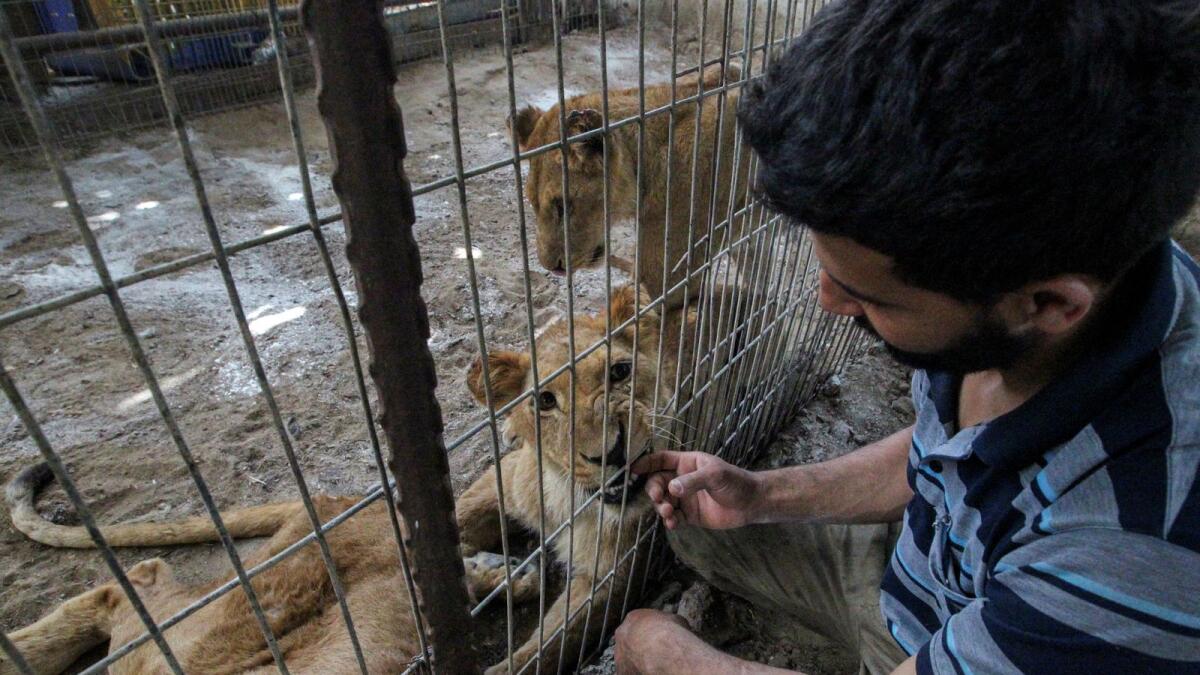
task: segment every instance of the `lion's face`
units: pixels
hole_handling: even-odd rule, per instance
[[[604,488],[603,500],[619,504],[624,479],[618,475],[622,466],[653,449],[657,442],[655,400],[657,318],[647,313],[640,322],[636,374],[633,370],[634,324],[613,335],[610,351],[602,346],[578,361],[575,370],[574,402],[572,398],[571,374],[565,370],[540,389],[538,395],[518,403],[505,419],[505,439],[514,446],[535,446],[535,425],[540,423],[543,460],[547,470],[568,478],[572,467],[571,438],[574,434],[574,483],[587,495]],[[530,354],[493,350],[488,359],[494,405],[498,408],[533,387],[533,377]],[[567,323],[561,320],[544,331],[537,340],[537,371],[542,380],[570,361]],[[575,345],[577,355],[604,338],[605,314],[577,317],[575,323]],[[634,300],[632,287],[614,290],[609,312],[614,328],[633,316]],[[478,402],[485,402],[480,361],[476,361],[469,376],[469,385]],[[639,482],[631,485],[627,502],[644,501]],[[664,388],[656,399],[660,409],[669,398]],[[667,383],[664,375],[660,387]]]
[[[525,191],[536,221],[536,249],[539,261],[548,271],[563,275],[569,267],[572,271],[602,263],[604,256],[603,143],[599,136],[570,144],[567,154],[569,192],[564,193],[562,176],[563,154],[556,149],[531,158]],[[557,106],[546,112],[531,106],[520,111],[515,121],[510,121],[510,132],[515,135],[522,151],[560,140]],[[572,136],[601,127],[600,112],[587,109],[570,111],[567,115],[567,135]],[[569,230],[564,234],[564,216]],[[615,218],[615,210],[609,218]]]

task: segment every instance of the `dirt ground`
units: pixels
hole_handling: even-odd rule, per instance
[[[0,356],[101,523],[173,519],[203,513],[200,499],[133,364],[105,299],[95,298],[4,328]],[[125,288],[122,296],[175,416],[221,509],[294,498],[297,493],[277,435],[260,395],[215,264],[210,263]],[[311,492],[362,494],[378,481],[336,303],[312,237],[303,233],[236,255],[230,261],[251,326]],[[102,140],[68,157],[66,168],[114,277],[209,250],[196,198],[173,135],[163,128]],[[276,103],[192,120],[191,139],[222,239],[227,245],[307,220],[283,106]],[[35,158],[0,159],[0,313],[21,308],[94,285],[96,276],[51,172]],[[452,187],[417,196],[415,234],[422,251],[425,285],[447,442],[457,440],[486,417],[461,381],[477,350],[459,207]],[[476,253],[482,321],[490,347],[524,347],[526,324],[514,176],[509,167],[468,180],[467,207]],[[110,577],[96,552],[52,549],[30,542],[12,528],[7,512],[0,506],[0,629],[9,631],[32,622],[58,603]],[[437,60],[401,67],[396,94],[405,116],[409,178],[417,187],[454,173],[444,66]],[[493,48],[460,54],[455,65],[465,166],[472,167],[509,157],[507,83],[502,54]],[[123,566],[157,555],[171,562],[182,581],[205,581],[232,573],[222,549],[217,545],[118,551]],[[551,45],[543,45],[515,55],[517,102],[548,106],[556,102],[556,57]],[[329,181],[330,161],[312,90],[297,97],[319,213],[338,209]],[[599,39],[581,32],[564,38],[565,89],[568,96],[600,87]],[[0,404],[0,482],[39,459],[39,453],[6,401]],[[636,85],[639,62],[636,30],[620,27],[608,35],[609,80],[613,87]],[[456,494],[492,464],[489,435],[479,433],[449,453]],[[538,326],[566,311],[565,284],[530,260],[534,312]],[[650,33],[645,59],[646,82],[665,81],[670,69],[669,53],[658,31]],[[576,276],[576,309],[596,309],[604,298],[602,271],[585,271]],[[339,277],[352,307],[355,299],[340,223],[324,229]],[[38,503],[42,514],[58,522],[77,522],[62,490],[53,486]],[[617,228],[614,254],[631,254],[630,227]]]
[[[201,503],[129,357],[106,300],[95,298],[4,329],[0,355],[102,522],[172,518],[201,512]],[[296,489],[247,359],[215,264],[208,264],[130,287],[121,293],[185,435],[221,507],[292,498]],[[270,379],[291,431],[311,490],[342,494],[362,492],[378,482],[336,304],[312,237],[304,233],[232,257],[232,267]],[[103,141],[66,164],[112,272],[119,276],[210,248],[174,136],[163,129]],[[223,240],[228,244],[306,220],[283,106],[266,105],[194,120],[192,141]],[[51,173],[33,160],[0,162],[4,208],[0,212],[0,311],[11,310],[92,285],[96,278]],[[477,350],[457,198],[453,189],[442,189],[416,198],[416,236],[423,253],[425,283],[447,440],[456,439],[485,417],[461,381]],[[468,181],[468,210],[477,258],[482,318],[490,347],[520,347],[525,343],[526,327],[514,180],[510,167]],[[108,575],[95,552],[52,550],[29,542],[12,529],[6,512],[0,515],[0,628],[12,630]],[[417,186],[454,173],[445,78],[440,60],[402,67],[396,92],[405,116],[410,180]],[[485,48],[460,58],[456,68],[465,166],[470,167],[509,157],[507,87],[502,54]],[[320,214],[336,211],[325,137],[310,90],[298,98]],[[545,46],[516,56],[517,100],[546,106],[556,101],[554,50]],[[600,88],[599,40],[581,33],[564,40],[567,95]],[[123,564],[162,554],[186,577],[207,578],[228,569],[224,554],[216,546],[121,552]],[[39,455],[11,409],[4,402],[0,419],[0,478],[6,480]],[[637,84],[637,33],[622,28],[609,36],[609,75],[614,85]],[[450,454],[455,490],[464,489],[491,461],[488,435],[480,434]],[[530,261],[538,324],[564,312],[566,284]],[[340,223],[325,229],[341,281],[353,306],[355,298]],[[576,276],[578,308],[594,308],[603,297],[603,273],[589,270]],[[657,44],[646,55],[647,81],[664,81],[670,65],[667,51]],[[57,487],[42,503],[51,517],[68,518],[71,511]]]
[[[101,523],[172,519],[202,513],[201,502],[133,364],[105,299],[94,298],[4,329],[0,355]],[[200,468],[221,508],[291,499],[297,491],[249,364],[218,271],[211,263],[125,288],[121,295]],[[378,481],[336,303],[311,236],[302,233],[230,258],[243,303],[311,491],[341,494],[363,493]],[[197,202],[173,136],[162,128],[100,141],[69,157],[66,168],[114,277],[209,250]],[[306,220],[285,111],[276,103],[197,119],[190,123],[191,138],[223,241],[227,245]],[[96,277],[52,175],[36,158],[0,160],[0,313],[92,286]],[[451,187],[416,197],[416,237],[422,250],[425,285],[447,442],[459,438],[485,417],[461,382],[477,348],[456,192]],[[523,347],[526,325],[514,181],[509,167],[468,180],[467,207],[475,245],[484,335],[491,347]],[[12,528],[7,512],[0,506],[0,629],[8,631],[30,623],[58,603],[110,577],[96,552],[52,549],[30,542]],[[431,60],[401,68],[396,94],[404,113],[409,153],[405,168],[416,186],[454,173],[444,66]],[[484,48],[459,57],[456,67],[464,164],[469,167],[508,158],[506,77],[501,53]],[[184,581],[203,581],[231,574],[220,546],[118,550],[123,566],[157,555],[166,558]],[[338,209],[329,181],[330,159],[312,91],[297,96],[320,214]],[[549,106],[556,101],[554,48],[543,46],[515,55],[517,102]],[[595,35],[572,34],[563,41],[566,95],[600,88],[599,41]],[[6,401],[0,404],[0,482],[40,457]],[[609,79],[613,87],[637,84],[637,31],[623,27],[608,35]],[[491,464],[489,435],[480,433],[450,452],[456,494]],[[535,317],[539,325],[565,312],[565,283],[530,261]],[[352,307],[355,299],[340,223],[324,229],[339,276]],[[576,276],[577,309],[596,309],[603,299],[603,272],[585,271]],[[647,83],[666,80],[670,54],[653,32],[644,58]],[[54,486],[39,501],[41,513],[58,522],[77,522],[62,490]],[[631,254],[629,227],[618,228],[614,254]]]
[[[94,298],[2,330],[0,356],[102,523],[169,519],[202,513],[200,500],[134,366],[104,298]],[[121,293],[177,419],[219,506],[227,508],[295,497],[293,480],[250,368],[216,266],[208,264],[129,287]],[[301,234],[232,257],[233,271],[274,391],[288,423],[311,491],[359,494],[378,482],[336,304],[311,236]],[[115,277],[209,249],[194,195],[173,137],[163,128],[99,142],[68,160],[68,171]],[[306,220],[284,109],[277,103],[198,119],[191,123],[193,147],[226,245]],[[50,172],[33,159],[0,161],[0,313],[94,285],[95,274]],[[456,193],[449,187],[416,198],[416,237],[421,247],[446,440],[456,440],[485,417],[461,381],[477,350]],[[467,207],[475,245],[484,335],[492,347],[522,347],[526,326],[513,170],[506,168],[468,180]],[[821,459],[891,431],[904,416],[903,379],[873,356],[799,418],[763,458],[764,466]],[[0,506],[0,629],[11,630],[33,621],[58,603],[109,576],[96,552],[50,549],[30,542],[12,528],[7,512]],[[438,60],[402,67],[396,95],[404,112],[409,154],[406,166],[414,186],[454,173],[444,68]],[[465,166],[506,159],[507,86],[502,55],[481,49],[458,59],[456,70]],[[124,566],[154,555],[165,557],[183,580],[206,580],[230,573],[219,545],[118,552]],[[556,100],[554,50],[546,45],[515,56],[518,101],[547,106]],[[297,96],[321,215],[338,208],[328,180],[329,154],[311,90]],[[579,33],[564,39],[566,95],[600,88],[598,38]],[[0,404],[0,482],[37,460],[39,454],[6,401]],[[608,36],[609,77],[613,87],[637,84],[637,32],[623,27]],[[492,462],[488,435],[480,434],[450,452],[454,489],[461,491]],[[565,284],[530,260],[534,310],[539,325],[565,311]],[[644,64],[648,83],[666,80],[671,62],[658,32],[651,31]],[[340,223],[324,229],[351,306],[355,299]],[[589,270],[576,278],[577,308],[595,308],[603,295],[603,273]],[[735,653],[768,661],[784,652],[754,637],[726,642]],[[820,672],[841,672],[837,653],[804,662],[805,647],[788,648],[787,658]],[[74,514],[57,487],[39,503],[46,516],[68,523]],[[613,253],[627,254],[632,244],[625,227]]]

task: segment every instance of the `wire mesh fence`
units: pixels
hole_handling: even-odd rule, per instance
[[[342,261],[327,235],[367,217],[347,178],[335,182],[343,212],[321,203],[296,89],[313,77],[314,61],[300,31],[301,7],[245,2],[95,2],[66,39],[32,32],[54,5],[23,1],[0,4],[0,47],[7,65],[0,136],[6,146],[39,148],[85,250],[94,279],[72,290],[20,303],[0,313],[0,330],[12,334],[101,297],[157,413],[143,422],[163,426],[203,504],[203,514],[233,573],[166,613],[135,568],[125,572],[115,547],[127,545],[127,529],[99,525],[44,425],[52,411],[36,410],[0,355],[0,382],[24,432],[48,467],[25,477],[34,484],[57,479],[86,530],[78,536],[100,550],[138,629],[84,671],[99,672],[123,659],[147,659],[177,673],[195,667],[198,646],[172,637],[239,597],[239,620],[252,628],[257,664],[287,670],[305,657],[270,590],[307,559],[308,578],[324,590],[337,672],[418,671],[450,662],[463,639],[429,624],[431,606],[453,597],[465,573],[471,616],[505,624],[492,653],[463,654],[514,672],[573,670],[584,664],[652,579],[666,546],[628,467],[643,453],[672,446],[714,452],[745,466],[814,389],[862,346],[862,334],[816,307],[816,265],[804,230],[768,211],[752,192],[756,160],[743,146],[732,117],[740,91],[810,20],[820,4],[811,0],[732,0],[696,3],[493,2],[382,3],[367,19],[383,26],[343,53],[391,53],[387,68],[358,72],[364,83],[390,92],[392,62],[440,54],[442,83],[416,82],[443,93],[444,157],[409,190],[403,171],[394,176],[398,210],[437,220],[429,205],[445,205],[439,217],[456,249],[451,265],[437,265],[434,273],[459,275],[469,330],[454,338],[475,363],[465,379],[484,412],[452,419],[443,449],[452,456],[474,447],[487,470],[458,497],[457,518],[464,566],[434,571],[409,564],[432,548],[460,546],[454,535],[424,539],[408,505],[439,481],[397,471],[396,410],[367,387],[360,342],[366,332],[378,391],[381,335],[350,308],[367,300],[369,280],[389,264],[351,260],[359,285],[345,289]],[[130,293],[214,265],[252,387],[299,499],[267,549],[245,559],[233,541],[243,535],[241,516],[220,510],[204,468],[170,398],[175,376],[161,376],[128,309]],[[310,238],[320,272],[315,292],[333,300],[328,317],[338,328],[376,482],[360,498],[333,503],[311,492],[301,453],[258,329],[231,260],[301,237]],[[130,271],[112,267],[96,234],[104,222],[89,214],[67,155],[84,137],[112,130],[114,118],[127,128],[166,120],[208,250],[185,251]],[[235,76],[253,79],[282,104],[303,217],[233,241],[209,197],[213,182],[194,146],[195,116],[250,101],[240,93],[205,101],[218,74],[227,93]],[[517,234],[510,283],[518,351],[501,350],[481,264],[490,216]],[[456,80],[480,61],[503,78],[494,108],[510,121],[501,156],[482,162],[463,141],[482,129],[462,112],[478,82]],[[356,148],[387,146],[403,159],[406,129],[386,118],[346,123],[354,110],[317,98],[318,107],[343,171]],[[520,51],[536,28],[549,40],[554,74],[538,109],[518,99]],[[86,65],[100,79],[129,76],[128,107],[104,84],[98,97],[62,95],[53,77]],[[348,538],[365,536],[385,548],[386,580],[364,591]],[[538,263],[561,274],[561,312],[548,314]],[[225,64],[219,73],[195,71],[188,59],[221,58],[249,46],[249,63]],[[333,35],[338,3],[327,0],[308,30]],[[601,81],[589,96],[566,76],[572,67],[594,68]],[[477,200],[486,185],[499,194],[509,217],[494,215]],[[385,632],[366,595],[395,598]],[[613,58],[637,76],[619,88],[608,81]],[[0,645],[20,672],[22,633]],[[433,396],[432,383],[404,382],[408,397]],[[421,308],[405,336],[424,342]],[[665,81],[647,79],[650,45]],[[327,91],[355,78],[327,69]],[[415,134],[410,102],[401,100],[408,136]],[[380,442],[376,418],[382,410],[389,443]],[[534,533],[524,545],[509,541],[522,528]],[[433,251],[424,250],[427,279]],[[501,49],[472,49],[491,41]]]
[[[149,49],[140,32],[132,0],[2,0],[0,8],[7,15],[15,41],[52,130],[66,150],[94,139],[162,124],[167,112],[155,85]],[[297,0],[280,4],[281,38],[273,36],[265,0],[159,0],[148,7],[161,25],[166,60],[182,110],[191,118],[279,99],[280,85],[273,62],[276,49],[287,51],[294,88],[311,86],[314,74],[307,44],[299,28]],[[514,44],[545,36],[548,19],[543,17],[548,0],[451,0],[447,5],[447,38],[450,45],[466,47],[501,44],[500,15],[506,11],[513,27]],[[435,1],[389,0],[385,4],[385,23],[390,33],[393,57],[401,63],[436,56],[442,48]],[[23,113],[12,81],[0,76],[0,155],[36,151],[38,142]],[[578,8],[569,24],[574,30],[589,25],[587,13]]]

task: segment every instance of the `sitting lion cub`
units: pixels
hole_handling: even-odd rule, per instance
[[[665,276],[668,291],[686,277],[690,229],[693,248],[691,268],[696,271],[705,260],[710,211],[712,216],[714,252],[729,228],[723,227],[732,195],[735,210],[743,205],[748,162],[738,162],[739,179],[731,186],[735,144],[735,112],[740,90],[732,89],[725,95],[723,111],[718,94],[704,96],[699,113],[695,100],[675,105],[673,136],[668,113],[648,115],[644,122],[641,218],[637,280],[655,297],[662,293]],[[525,190],[536,219],[536,249],[540,263],[550,272],[565,273],[568,261],[572,271],[602,263],[605,254],[603,138],[598,136],[568,145],[567,159],[569,195],[563,196],[562,153],[556,150],[531,157]],[[613,222],[638,216],[638,124],[626,124],[612,130],[609,137],[609,219]],[[508,124],[522,151],[560,141],[559,105],[546,110],[527,105]],[[566,133],[571,136],[602,128],[602,93],[591,93],[566,99]],[[609,122],[639,115],[639,88],[609,91]],[[650,111],[670,105],[671,95],[669,84],[645,87],[645,110]],[[697,96],[701,76],[698,72],[676,80],[676,100]],[[706,92],[722,85],[722,65],[714,64],[703,70],[703,87]],[[668,296],[666,308],[678,307],[685,299],[681,289]],[[741,74],[735,66],[726,66],[726,82],[736,82]],[[563,213],[568,214],[569,240],[564,248]],[[668,186],[667,146],[672,146]],[[733,231],[739,233],[741,219],[735,215]],[[692,284],[689,297],[697,296],[699,284]],[[613,262],[633,274],[624,261]],[[664,227],[667,265],[664,270]],[[670,222],[666,206],[670,198]]]
[[[558,561],[573,560],[570,587],[571,616],[562,632],[566,592],[546,612],[542,672],[557,670],[561,647],[564,667],[573,669],[586,636],[593,643],[602,629],[605,600],[611,587],[615,606],[608,619],[611,628],[631,572],[629,559],[622,560],[586,611],[595,569],[602,578],[613,568],[620,527],[622,549],[629,549],[637,520],[650,507],[638,484],[628,486],[618,473],[632,455],[656,446],[654,395],[659,317],[648,313],[638,321],[639,338],[635,346],[633,322],[611,339],[611,366],[606,366],[604,348],[592,352],[575,366],[574,480],[569,439],[570,376],[565,371],[540,390],[538,398],[517,404],[504,421],[505,438],[514,449],[501,460],[506,516],[535,532],[540,520],[534,417],[540,418],[545,514],[547,537],[570,518],[571,487],[578,507],[598,491],[604,515],[595,502],[575,517],[572,547],[566,528],[549,545]],[[385,503],[377,501],[325,534],[341,577],[368,669],[373,673],[401,672],[420,649]],[[310,544],[254,578],[252,583],[291,672],[354,673],[359,669],[317,545]],[[112,651],[140,635],[144,628],[119,586],[110,583],[70,599],[33,625],[8,635],[37,673],[60,673],[82,654],[107,640]],[[186,672],[275,672],[275,666],[244,593],[234,589],[164,633]],[[463,541],[469,591],[478,600],[504,579],[503,557],[487,551],[500,549],[500,528],[495,471],[489,468],[457,501],[457,517]],[[232,537],[271,537],[245,564],[251,569],[312,531],[300,501],[246,508],[222,515]],[[84,528],[58,525],[42,519],[34,508],[35,493],[53,477],[44,464],[25,470],[7,487],[6,496],[15,527],[34,540],[53,546],[83,548],[93,545]],[[193,587],[175,581],[167,562],[154,558],[130,568],[129,575],[151,614],[160,622],[218,587],[225,580]],[[163,546],[218,540],[209,518],[199,517],[176,522],[112,525],[101,530],[113,546]],[[498,406],[512,400],[531,384],[530,355],[500,351],[489,354],[493,401]],[[544,378],[569,361],[566,322],[561,320],[537,338],[538,373]],[[110,666],[112,674],[166,672],[166,664],[152,640]],[[604,338],[604,314],[575,318],[575,346],[580,352]],[[616,289],[608,313],[615,328],[633,317],[635,297],[632,288]],[[536,565],[512,569],[515,601],[538,596]],[[356,497],[315,496],[317,514],[325,523],[357,502]],[[518,670],[538,654],[537,631],[513,655]],[[469,375],[469,388],[481,402],[485,395],[478,361]],[[610,387],[607,434],[602,433],[605,381]],[[677,329],[668,333],[664,354],[676,355]],[[665,362],[660,382],[674,382],[674,368]],[[0,657],[0,674],[17,672]],[[663,388],[657,400],[662,406],[671,392]],[[507,672],[507,660],[491,670]],[[636,349],[638,361],[636,376],[631,363]],[[618,520],[622,498],[626,501],[623,519]]]

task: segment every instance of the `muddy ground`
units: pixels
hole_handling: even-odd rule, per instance
[[[199,513],[202,506],[126,349],[105,299],[95,298],[4,329],[0,355],[102,522],[171,518]],[[215,264],[207,264],[127,288],[122,295],[179,422],[221,507],[292,498],[296,492],[279,441],[262,401]],[[312,237],[305,233],[239,254],[230,263],[272,384],[291,431],[311,490],[341,494],[363,492],[378,481],[336,303]],[[210,248],[175,138],[163,129],[102,141],[66,164],[112,272],[117,277]],[[286,118],[281,105],[265,105],[194,120],[191,138],[223,240],[228,244],[306,220]],[[0,311],[8,311],[92,285],[96,278],[51,174],[33,160],[6,160],[0,167],[4,206],[0,213]],[[416,198],[416,236],[420,246],[447,440],[456,439],[484,417],[461,381],[477,350],[456,193],[444,188]],[[468,181],[468,211],[477,252],[482,319],[490,346],[519,347],[525,343],[526,325],[514,181],[510,167]],[[7,630],[32,621],[54,604],[107,575],[96,553],[52,550],[30,543],[12,529],[6,513],[0,519],[0,626]],[[409,177],[416,186],[454,173],[444,68],[438,60],[402,67],[396,93],[405,114]],[[507,85],[502,54],[485,48],[462,57],[456,67],[464,160],[468,167],[503,159],[511,153],[506,131]],[[319,213],[336,211],[325,137],[311,90],[298,96]],[[543,46],[516,57],[518,100],[547,106],[556,98],[554,50]],[[568,95],[600,87],[598,39],[581,33],[564,44]],[[37,451],[6,402],[0,422],[0,477],[7,479],[37,458]],[[124,564],[161,553],[189,578],[228,566],[218,546],[122,552]],[[454,487],[460,491],[490,463],[491,446],[482,434],[451,453]],[[609,38],[610,78],[617,84],[637,82],[636,34],[624,29]],[[565,308],[565,283],[541,271],[533,259],[532,291],[539,324]],[[350,305],[355,299],[340,223],[325,230]],[[578,306],[594,308],[603,295],[603,273],[585,271],[577,277]],[[647,79],[664,80],[670,64],[663,48],[646,52]],[[46,512],[61,518],[70,513],[57,489],[48,494]]]
[[[128,355],[105,299],[93,298],[0,331],[0,356],[102,523],[178,518],[203,512],[200,501]],[[221,508],[293,498],[296,488],[252,374],[216,267],[209,263],[127,288],[121,294],[191,448]],[[244,306],[311,490],[341,494],[361,493],[378,482],[336,303],[312,238],[302,233],[231,258]],[[163,128],[101,141],[70,157],[66,167],[115,277],[210,249],[175,139]],[[222,236],[227,245],[306,220],[285,113],[276,103],[198,119],[191,123],[193,145]],[[33,159],[0,160],[0,313],[94,285],[96,277],[51,173]],[[456,193],[446,188],[416,197],[416,237],[421,247],[446,439],[455,440],[484,418],[461,381],[477,350]],[[467,204],[476,252],[484,335],[493,347],[522,347],[526,326],[514,179],[510,167],[468,181]],[[840,396],[827,395],[800,416],[763,458],[764,466],[820,459],[894,430],[905,414],[902,377],[875,356],[842,383]],[[99,555],[92,551],[54,550],[30,542],[13,529],[0,506],[0,629],[8,631],[31,622],[62,600],[109,576]],[[438,60],[402,67],[396,95],[403,108],[410,154],[405,166],[416,186],[454,173],[444,69]],[[456,68],[465,166],[485,164],[508,157],[506,79],[502,54],[486,49],[464,54]],[[228,562],[218,545],[118,552],[123,565],[156,555],[168,559],[183,580],[204,580],[228,574]],[[338,208],[329,183],[330,159],[311,90],[297,96],[320,214]],[[556,99],[554,50],[544,45],[515,56],[518,101],[547,106]],[[818,672],[840,672],[845,659],[823,647],[772,648],[783,643],[752,637],[724,641],[733,652],[766,661],[783,656]],[[577,33],[564,40],[567,95],[600,87],[598,38]],[[6,481],[39,455],[6,401],[0,404],[0,480]],[[624,27],[609,34],[609,76],[613,86],[637,84],[637,32]],[[492,460],[487,435],[478,435],[449,453],[455,491],[463,490]],[[564,312],[565,284],[530,260],[534,311],[539,325]],[[665,81],[671,61],[658,31],[651,31],[645,62],[647,82]],[[353,283],[343,255],[344,231],[338,223],[325,228],[340,281],[354,305]],[[595,308],[603,294],[603,273],[589,270],[576,277],[579,308]],[[61,491],[54,487],[39,504],[44,514],[65,523],[74,516]],[[631,244],[625,227],[613,252],[628,255]]]
[[[199,497],[127,351],[106,300],[95,297],[3,329],[0,356],[101,523],[173,519],[203,513]],[[293,498],[297,493],[276,432],[262,400],[215,265],[208,263],[126,288],[121,295],[185,437],[221,509]],[[336,303],[312,237],[304,233],[235,255],[230,262],[251,327],[311,491],[344,494],[363,493],[379,481]],[[103,140],[68,156],[66,168],[114,277],[210,250],[196,199],[173,135],[163,128]],[[196,119],[190,123],[192,143],[222,239],[227,245],[306,221],[299,177],[283,107],[272,104]],[[92,286],[97,279],[52,174],[34,158],[0,160],[0,314]],[[422,250],[425,284],[447,441],[458,439],[485,418],[463,385],[463,374],[478,352],[456,191],[448,187],[416,197],[416,237]],[[527,328],[514,177],[508,167],[468,180],[467,211],[476,250],[482,325],[490,347],[523,347]],[[12,528],[7,512],[0,507],[0,629],[8,631],[32,622],[58,603],[110,576],[96,552],[53,549],[32,543]],[[454,174],[444,66],[437,60],[402,67],[396,94],[404,113],[409,154],[406,166],[414,186]],[[511,156],[505,125],[508,107],[503,55],[493,48],[460,54],[456,69],[464,163],[469,168]],[[162,555],[184,581],[204,581],[231,573],[224,552],[215,546],[118,551],[122,565]],[[312,91],[297,96],[319,213],[338,209],[329,183],[330,159]],[[517,101],[547,106],[556,101],[555,52],[548,44],[515,55]],[[563,40],[566,95],[600,88],[598,36],[580,32]],[[0,480],[6,481],[40,456],[7,402],[0,404]],[[458,493],[490,465],[492,454],[488,434],[478,434],[450,451],[453,487]],[[636,30],[626,27],[609,33],[609,78],[613,87],[636,85],[639,64]],[[564,313],[566,284],[530,260],[533,309],[538,325]],[[355,299],[340,223],[324,229],[339,278],[353,307]],[[603,272],[584,271],[576,277],[577,309],[596,309],[603,299]],[[670,69],[669,53],[656,31],[646,48],[646,81],[665,81]],[[77,522],[63,492],[54,486],[38,502],[42,514],[60,523]],[[631,254],[629,227],[618,227],[614,254]]]

